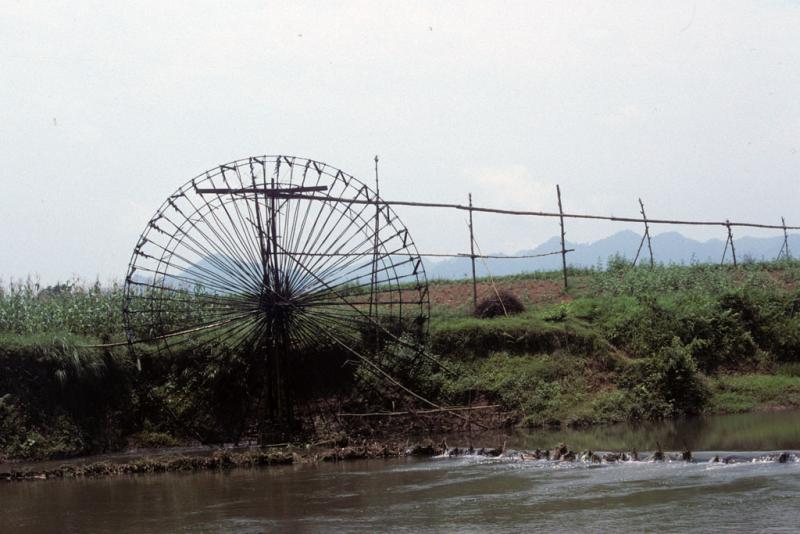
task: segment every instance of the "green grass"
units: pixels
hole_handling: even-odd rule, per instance
[[[709,413],[734,413],[760,409],[795,407],[800,406],[800,376],[773,375],[759,374],[743,374],[741,375],[725,375],[717,377],[712,380],[712,389],[713,395],[708,408]]]
[[[579,411],[583,417],[583,406],[590,402],[592,394],[587,388],[584,377],[587,367],[586,361],[562,351],[550,353],[517,355],[506,352],[493,353],[488,357],[461,363],[459,377],[445,385],[445,393],[453,399],[466,397],[468,392],[476,392],[491,402],[497,403],[516,411],[523,425],[537,426],[560,423],[571,419]]]
[[[533,353],[548,352],[568,348],[585,352],[593,350],[601,341],[581,320],[569,319],[558,322],[549,322],[543,319],[539,311],[530,311],[519,315],[489,319],[481,319],[469,316],[441,318],[433,317],[430,328],[431,348],[434,353],[460,356],[464,357],[485,355],[493,351],[505,350],[517,353]]]

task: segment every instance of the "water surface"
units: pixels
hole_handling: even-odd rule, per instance
[[[769,451],[800,449],[800,412],[781,412],[712,418],[643,427],[612,427],[579,432],[511,436],[508,443],[535,446],[541,440],[568,439],[574,448],[617,449],[629,439],[640,451],[657,438],[665,448],[680,449],[685,441],[695,449],[695,462],[591,464],[474,457],[346,462],[334,465],[300,466],[190,474],[171,474],[0,484],[0,524],[6,532],[255,532],[278,531],[309,532],[352,531],[464,532],[575,531],[666,532],[706,531],[759,532],[796,532],[800,523],[800,462],[795,454],[786,465],[761,459]],[[709,463],[715,454],[738,456],[738,464]]]

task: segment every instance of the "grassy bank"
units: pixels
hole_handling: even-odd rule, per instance
[[[800,315],[800,292],[796,289],[800,271],[796,262],[749,263],[738,267],[705,265],[644,267],[633,268],[619,260],[610,262],[608,271],[576,273],[570,293],[562,293],[560,301],[543,303],[530,298],[524,314],[485,320],[444,313],[435,314],[432,321],[432,347],[461,369],[460,379],[444,382],[443,389],[462,402],[470,393],[515,409],[521,424],[590,424],[642,419],[654,419],[704,413],[721,413],[800,406]],[[498,285],[508,287],[510,280],[498,279]],[[524,276],[513,277],[517,288]],[[541,273],[530,278],[541,281]]]
[[[415,357],[401,346],[388,347],[384,358],[394,363],[406,386],[444,405],[498,404],[504,417],[491,419],[515,425],[599,424],[629,420],[647,420],[703,413],[723,413],[800,406],[800,262],[747,263],[738,267],[709,265],[633,267],[617,259],[604,271],[572,271],[570,292],[559,288],[559,273],[540,273],[495,279],[494,285],[517,294],[527,308],[519,315],[482,320],[468,315],[471,286],[466,282],[437,282],[430,287],[432,300],[430,348],[447,370],[427,360],[420,367],[402,365]],[[122,331],[121,290],[73,282],[42,288],[31,282],[5,286],[0,294],[0,457],[39,459],[118,450],[131,445],[172,445],[189,441],[215,442],[232,441],[249,435],[245,415],[251,411],[238,393],[254,385],[242,383],[241,360],[224,352],[145,357],[139,372],[125,349],[85,348],[101,341],[119,339]],[[318,398],[307,398],[303,432],[321,439],[336,439],[353,430],[346,421],[318,413],[390,411],[406,405],[408,398],[352,364],[344,367],[337,361],[335,366],[310,365],[319,372],[307,379]],[[360,421],[357,432],[396,432],[385,420]],[[478,288],[485,297],[494,293],[493,282],[485,279]],[[428,428],[442,420],[427,420]]]

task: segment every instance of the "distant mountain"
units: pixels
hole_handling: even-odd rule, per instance
[[[205,289],[218,292],[226,292],[230,282],[244,283],[240,278],[248,278],[244,273],[260,272],[260,266],[241,262],[218,255],[212,255],[201,259],[192,266],[175,274],[181,278],[173,279],[170,285],[189,288],[195,287],[192,281],[206,281],[206,285],[216,285]],[[654,236],[652,240],[655,260],[661,263],[720,262],[725,244],[725,240],[713,239],[703,242],[688,238],[677,232],[667,232]],[[641,235],[628,229],[591,243],[576,243],[567,241],[566,248],[575,250],[567,255],[568,265],[578,267],[604,267],[609,258],[618,255],[632,261],[641,241]],[[561,254],[536,258],[476,260],[476,272],[479,277],[487,276],[487,265],[492,275],[501,276],[530,272],[556,270],[561,268]],[[734,240],[738,259],[752,258],[757,260],[774,259],[782,246],[783,236],[765,237],[766,238],[744,237]],[[428,279],[458,279],[471,277],[471,264],[469,258],[464,257],[437,261],[423,260]],[[531,250],[522,250],[512,255],[536,255],[560,250],[560,238],[553,237]],[[361,264],[350,265],[348,277],[355,283],[366,281],[371,273],[371,262],[367,259]],[[800,255],[800,234],[789,235],[790,250]],[[646,243],[640,255],[640,262],[650,261]],[[506,256],[498,253],[487,253],[496,256]],[[725,258],[730,261],[730,250]],[[397,258],[401,261],[407,258]]]
[[[688,238],[677,232],[667,232],[652,237],[654,260],[661,263],[720,262],[725,245],[725,240],[713,239],[703,242]],[[591,243],[582,244],[566,241],[566,248],[576,250],[567,254],[568,265],[578,267],[604,267],[609,257],[620,255],[630,260],[634,258],[642,236],[630,230],[625,230]],[[561,269],[561,255],[553,255],[538,258],[520,259],[489,259],[485,260],[492,275],[497,276],[516,274],[527,272]],[[749,257],[758,260],[774,259],[783,244],[783,236],[761,238],[745,237],[734,240],[738,260],[742,260]],[[471,264],[469,258],[454,258],[438,262],[426,261],[425,265],[428,279],[455,279],[471,277]],[[531,250],[524,250],[511,255],[534,255],[560,250],[560,238],[554,237]],[[794,233],[788,237],[790,250],[800,252],[800,235]],[[477,259],[476,270],[478,276],[487,276],[487,271],[483,260]],[[646,243],[640,255],[640,261],[650,261]],[[730,261],[731,255],[729,250],[725,261]],[[489,255],[506,255],[489,253]]]

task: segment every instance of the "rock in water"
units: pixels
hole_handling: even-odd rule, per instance
[[[566,445],[562,442],[555,448],[553,450],[551,454],[551,460],[561,460],[563,456],[567,454],[569,451]]]

